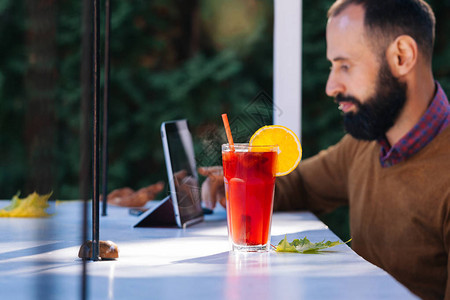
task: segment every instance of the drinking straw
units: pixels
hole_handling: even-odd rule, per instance
[[[228,118],[226,113],[222,114],[222,117],[226,133],[228,141],[228,142],[230,146],[231,151],[235,151],[234,143],[233,140],[229,123]]]

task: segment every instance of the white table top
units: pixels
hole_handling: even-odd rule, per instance
[[[108,206],[108,216],[100,218],[100,240],[113,240],[119,247],[119,259],[112,261],[88,262],[88,299],[228,299],[232,300],[245,299],[393,299],[417,299],[411,293],[385,272],[361,258],[346,245],[340,245],[320,254],[268,253],[235,254],[229,251],[225,212],[219,209],[204,222],[185,229],[169,228],[132,228],[139,218],[128,214],[128,209]],[[45,219],[0,218],[1,237],[0,242],[0,299],[25,299],[80,299],[82,262],[77,256],[82,241],[81,224],[82,202],[70,201],[61,203],[53,203],[49,211],[56,214]],[[272,244],[276,244],[287,234],[289,240],[306,237],[313,242],[339,239],[327,227],[312,214],[304,213],[276,213],[273,218],[272,233]],[[1,201],[0,208],[8,203]]]

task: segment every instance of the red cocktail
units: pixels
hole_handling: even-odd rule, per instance
[[[228,144],[222,145],[222,152],[227,208],[228,234],[232,244],[233,250],[246,251],[267,251],[270,247],[270,234],[273,204],[274,188],[278,146],[250,146],[247,144],[234,144],[234,151],[231,150]]]

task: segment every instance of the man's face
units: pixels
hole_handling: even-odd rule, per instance
[[[362,6],[351,5],[337,16],[330,19],[327,28],[327,57],[332,65],[326,88],[326,92],[330,97],[334,97],[344,115],[344,127],[355,138],[367,140],[373,140],[381,138],[394,123],[406,99],[406,88],[393,76],[385,59],[380,61],[365,38],[363,21],[364,13]]]
[[[363,101],[351,96],[345,96],[339,93],[336,97],[336,102],[339,103],[351,102],[357,107],[357,111],[344,113],[344,126],[346,131],[351,134],[354,138],[364,140],[378,140],[384,137],[386,132],[393,126],[400,112],[403,108],[406,101],[406,85],[400,82],[392,74],[385,59],[379,70],[378,79],[376,86],[375,94],[368,99]]]

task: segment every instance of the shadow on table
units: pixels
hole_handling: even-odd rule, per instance
[[[231,252],[222,252],[216,254],[205,256],[189,259],[181,260],[173,262],[173,264],[187,264],[191,263],[200,264],[225,264],[228,262],[229,258]]]
[[[30,247],[22,249],[4,252],[0,254],[0,261],[5,260],[28,256],[42,254],[71,247],[78,245],[75,242],[71,244],[66,241],[62,242],[58,242],[50,243],[42,245]]]

